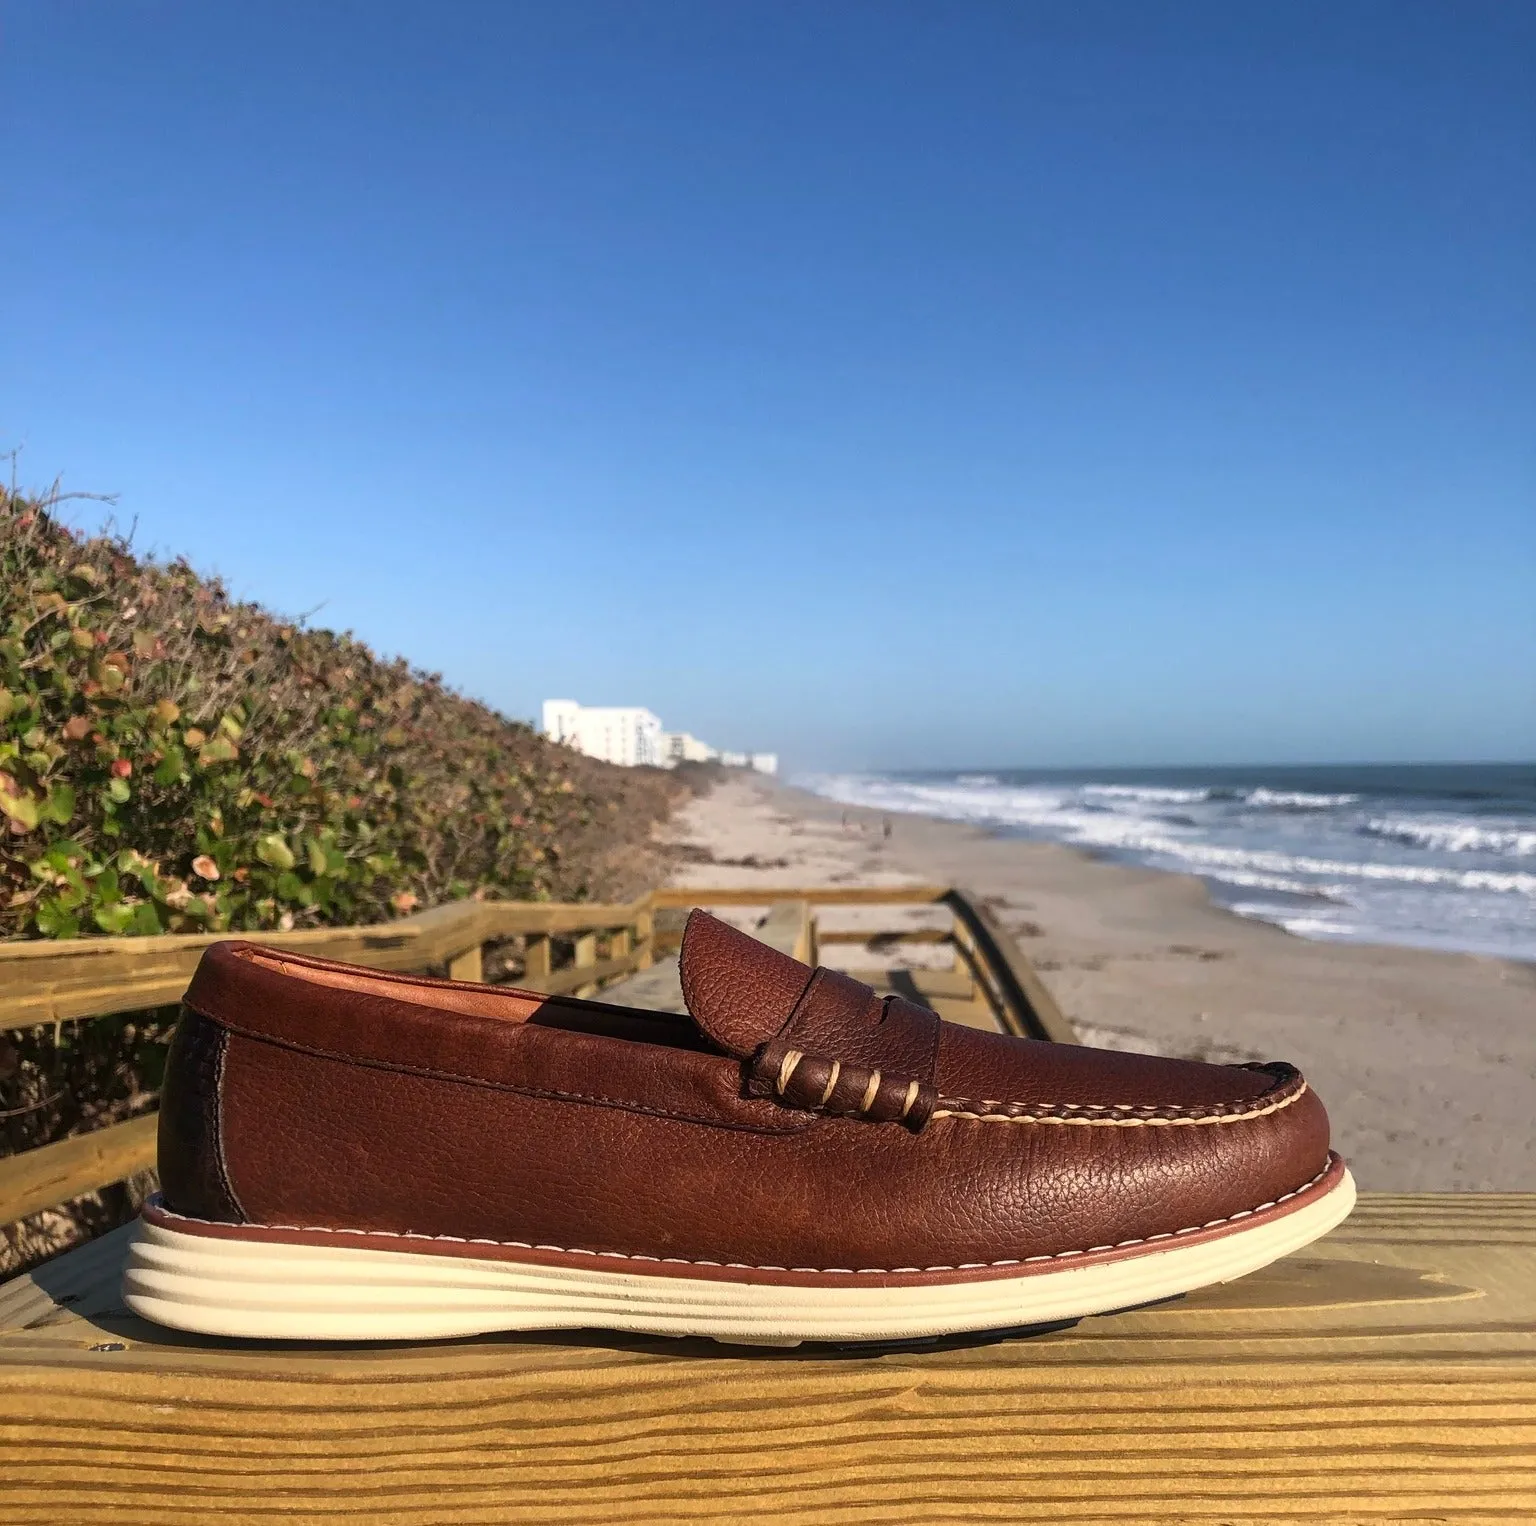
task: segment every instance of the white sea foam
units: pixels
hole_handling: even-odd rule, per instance
[[[1270,848],[1244,848],[1202,840],[1196,831],[1151,813],[1083,809],[1081,797],[1123,790],[1121,786],[988,786],[892,780],[857,776],[838,776],[814,781],[818,791],[850,804],[1037,831],[1075,846],[1132,853],[1166,861],[1162,866],[1215,876],[1239,885],[1252,882],[1240,876],[1263,875],[1275,883],[1259,888],[1316,891],[1318,879],[1331,883],[1356,880],[1453,888],[1536,897],[1536,872],[1464,869],[1429,863],[1342,859]],[[1110,798],[1136,803],[1175,803],[1166,797],[1178,792],[1181,804],[1189,791],[1154,793],[1151,787],[1141,794],[1115,793]]]
[[[1343,941],[1359,938],[1369,931],[1356,923],[1314,915],[1298,916],[1284,916],[1274,919],[1287,931],[1297,936]]]
[[[1189,862],[1226,877],[1229,870],[1253,870],[1280,875],[1311,875],[1333,879],[1358,879],[1400,884],[1433,885],[1536,897],[1536,873],[1454,869],[1430,865],[1373,861],[1350,861],[1265,849],[1228,848],[1206,843],[1180,843],[1170,850]]]
[[[1397,942],[1536,959],[1536,820],[1521,814],[1473,817],[1454,809],[1396,810],[1368,793],[1288,789],[1213,781],[1209,786],[1113,783],[1091,779],[1027,778],[975,774],[956,777],[903,778],[877,775],[841,775],[804,781],[824,796],[889,812],[926,814],[1041,838],[1171,871],[1194,874],[1232,893],[1222,897],[1243,915],[1270,921],[1302,936]]]
[[[1267,890],[1284,894],[1324,900],[1345,900],[1346,894],[1345,887],[1322,885],[1301,879],[1240,869],[1223,870],[1220,877],[1223,883],[1246,889]]]
[[[1536,829],[1513,822],[1483,822],[1453,818],[1449,820],[1423,817],[1383,817],[1370,819],[1361,830],[1367,835],[1440,853],[1473,852],[1520,858],[1536,857]]]
[[[1090,797],[1102,797],[1129,801],[1162,804],[1191,804],[1209,800],[1213,794],[1209,788],[1187,788],[1101,784],[1088,784],[1081,787],[1081,794]]]
[[[1346,793],[1332,794],[1297,791],[1274,790],[1261,786],[1248,792],[1244,797],[1247,804],[1278,809],[1305,810],[1323,810],[1356,803],[1360,800],[1360,795]]]

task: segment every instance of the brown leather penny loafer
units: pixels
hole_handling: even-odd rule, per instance
[[[209,948],[192,982],[169,1059],[158,1137],[163,1194],[145,1208],[125,1272],[125,1300],[137,1313],[172,1326],[222,1335],[329,1339],[422,1338],[500,1330],[596,1327],[769,1342],[883,1339],[1018,1326],[1127,1307],[1242,1275],[1315,1239],[1349,1213],[1354,1184],[1328,1145],[1327,1115],[1301,1076],[1287,1064],[1219,1066],[1025,1041],[951,1025],[900,997],[883,998],[836,971],[813,971],[698,911],[686,931],[681,970],[691,1020],[578,1000],[386,974],[231,941]]]

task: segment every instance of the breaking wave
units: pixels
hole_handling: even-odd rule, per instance
[[[1349,793],[1330,794],[1269,789],[1261,786],[1249,792],[1244,798],[1249,805],[1292,810],[1323,810],[1359,802],[1360,795]]]
[[[1136,781],[1006,771],[942,775],[841,774],[801,781],[829,798],[890,813],[919,813],[1068,845],[1105,857],[1201,877],[1230,909],[1310,937],[1396,942],[1536,959],[1536,779],[1507,769],[1498,779],[1485,779],[1469,764],[1435,790],[1413,791],[1413,780],[1379,768],[1358,785],[1344,770],[1310,770],[1295,780],[1179,777]]]
[[[1492,824],[1467,821],[1447,821],[1389,817],[1370,819],[1360,830],[1365,835],[1443,853],[1487,853],[1519,858],[1536,858],[1536,827],[1508,823]]]

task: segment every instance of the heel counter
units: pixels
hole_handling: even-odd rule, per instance
[[[223,1140],[222,1092],[227,1036],[223,1027],[183,1006],[169,1050],[162,1092],[157,1144],[161,1187],[168,1208],[187,1216],[217,1222],[241,1223],[245,1218],[230,1182]]]

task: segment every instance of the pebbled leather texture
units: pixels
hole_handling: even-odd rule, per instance
[[[813,972],[791,957],[762,944],[724,922],[696,908],[689,913],[679,958],[680,979],[685,1002],[696,1024],[726,1053],[747,1057],[778,1032],[806,992]]]
[[[158,1167],[165,1203],[175,1211],[217,1222],[239,1222],[243,1216],[227,1179],[223,1160],[221,1082],[228,1033],[215,1022],[183,1007],[169,1048],[160,1105],[157,1138]]]
[[[186,999],[199,1018],[172,1060],[183,1080],[166,1092],[180,1112],[161,1138],[171,1208],[208,1218],[232,1211],[262,1224],[453,1236],[771,1269],[955,1268],[1082,1251],[1226,1220],[1297,1192],[1328,1166],[1328,1122],[1320,1102],[1291,1067],[1223,1067],[1022,1041],[945,1024],[921,1006],[880,997],[842,974],[812,971],[700,912],[686,931],[682,974],[693,1021],[524,992],[387,975],[230,942],[208,949]],[[221,1089],[207,1086],[207,1027],[225,1034]],[[221,1122],[229,1192],[222,1202],[206,1165]],[[185,1122],[187,1105],[211,1110],[201,1126]]]

